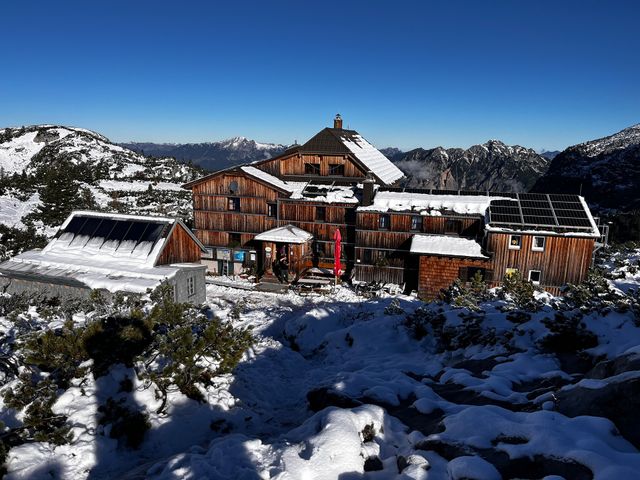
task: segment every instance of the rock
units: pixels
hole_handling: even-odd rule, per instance
[[[565,415],[571,417],[585,415],[605,417],[613,422],[624,437],[638,448],[640,448],[640,403],[640,377],[632,378],[612,379],[606,382],[599,388],[587,388],[579,385],[570,389],[560,390],[556,395],[556,410]]]
[[[640,370],[640,355],[636,354],[631,354],[619,357],[614,360],[606,360],[598,363],[589,371],[585,374],[585,378],[602,379],[620,374],[626,372]]]
[[[320,387],[320,388],[312,390],[307,393],[307,401],[311,410],[315,412],[319,411],[327,407],[332,406],[343,408],[354,408],[362,405],[362,403],[345,395],[335,391],[327,387]]]
[[[364,465],[364,471],[366,472],[383,470],[384,467],[382,462],[379,457],[375,456],[374,457],[370,457],[365,460]]]
[[[401,473],[408,467],[414,465],[420,467],[425,470],[427,470],[431,467],[429,463],[422,455],[413,454],[406,456],[399,455],[397,458],[397,464],[398,472]]]
[[[460,456],[450,461],[447,468],[450,480],[502,480],[502,476],[493,465],[480,457],[476,456]]]

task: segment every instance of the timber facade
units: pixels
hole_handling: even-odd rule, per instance
[[[344,280],[400,284],[408,291],[415,290],[424,298],[433,298],[457,279],[468,282],[478,271],[491,286],[499,285],[505,275],[518,271],[526,279],[556,294],[568,283],[577,283],[584,279],[601,238],[598,227],[583,199],[574,195],[557,195],[443,191],[403,188],[401,171],[355,131],[342,129],[342,120],[337,116],[333,128],[324,129],[306,143],[291,148],[278,157],[213,173],[185,185],[193,194],[195,236],[207,247],[202,260],[213,274],[236,274],[249,271],[259,276],[269,275],[277,259],[286,255],[294,282],[310,269],[333,269],[334,263],[335,233],[340,230],[342,250],[340,265]],[[301,231],[308,233],[310,238],[298,241]]]

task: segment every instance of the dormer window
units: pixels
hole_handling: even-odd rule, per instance
[[[305,174],[310,175],[320,175],[320,164],[318,163],[305,163]]]
[[[329,167],[329,175],[334,176],[344,176],[344,164],[330,164]]]

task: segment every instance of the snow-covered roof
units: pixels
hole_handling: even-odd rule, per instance
[[[158,267],[150,267],[140,263],[133,263],[119,262],[105,256],[98,256],[90,262],[85,262],[71,254],[67,255],[42,251],[34,250],[26,252],[0,264],[0,275],[29,278],[44,281],[58,281],[64,284],[70,282],[93,289],[104,289],[111,292],[124,291],[135,293],[144,293],[149,289],[155,288],[163,281],[174,277],[176,273],[185,267],[184,265],[176,266],[169,265]]]
[[[44,249],[25,252],[0,265],[0,270],[9,275],[24,275],[72,280],[92,288],[102,288],[113,291],[145,292],[147,288],[154,288],[163,280],[174,276],[183,266],[155,266],[173,228],[182,222],[176,218],[115,214],[87,211],[75,211],[65,220],[55,238],[50,241]],[[185,230],[202,249],[202,245],[184,225]]]
[[[355,157],[369,170],[387,185],[391,185],[397,181],[404,177],[404,173],[383,154],[366,140],[361,135],[354,131],[337,129],[333,129],[333,132]]]
[[[296,184],[301,182],[287,182],[282,180],[277,177],[255,167],[250,165],[247,165],[240,167],[240,169],[251,176],[269,184],[270,184],[279,189],[291,193],[296,190]]]
[[[459,214],[467,214],[484,215],[492,199],[502,198],[483,195],[450,195],[394,191],[378,191],[374,197],[372,205],[359,207],[357,211],[386,212],[390,211],[407,212],[414,212],[423,215],[439,216],[443,212],[451,212]]]
[[[481,246],[475,240],[466,238],[440,235],[427,235],[415,234],[412,239],[410,249],[410,253],[444,256],[462,257],[488,259],[482,252]]]
[[[290,224],[285,226],[275,228],[259,234],[254,237],[255,240],[283,243],[303,244],[313,238],[312,234]]]

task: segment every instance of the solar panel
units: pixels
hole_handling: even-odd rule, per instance
[[[560,201],[563,202],[581,203],[581,202],[578,195],[560,194],[549,194],[549,197],[552,202]]]
[[[550,207],[544,208],[535,208],[522,206],[522,210],[523,216],[534,217],[538,216],[543,217],[554,217],[553,212]]]
[[[517,195],[518,203],[507,200],[492,200],[489,209],[489,222],[515,228],[529,227],[533,229],[538,228],[559,230],[564,231],[572,229],[588,229],[592,227],[587,211],[577,195],[559,194],[552,195],[523,193]]]
[[[156,223],[150,223],[146,230],[144,232],[139,241],[142,242],[156,242],[161,236],[164,230],[165,226],[164,224]]]
[[[74,216],[64,230],[64,232],[69,233],[77,234],[81,232],[83,226],[88,218],[79,216]]]
[[[128,231],[124,236],[122,240],[124,241],[128,241],[132,240],[137,241],[140,239],[147,227],[150,223],[146,222],[134,221],[131,223],[131,227]]]
[[[589,217],[584,210],[577,211],[579,210],[571,210],[555,209],[556,215],[558,217],[574,218],[587,219],[587,221]]]
[[[556,225],[555,218],[551,216],[537,216],[539,215],[533,216],[523,215],[525,225],[526,224],[533,225],[550,226],[555,227]]]
[[[584,209],[583,205],[581,203],[575,202],[554,201],[552,202],[554,209],[578,210],[579,210],[583,211]]]
[[[517,224],[521,224],[521,220],[519,215],[515,216],[515,215],[502,214],[498,213],[491,213],[490,219],[491,223],[500,223]]]
[[[106,238],[116,224],[115,220],[105,218],[101,220],[101,221],[94,233],[93,236],[94,237]]]
[[[542,201],[546,201],[546,195],[544,194],[528,193],[522,193],[518,194],[518,196],[521,201],[523,200]]]
[[[123,238],[131,226],[132,221],[121,220],[116,221],[114,226],[109,233],[106,238],[107,241],[116,241],[120,242]]]
[[[522,200],[520,203],[523,208],[525,207],[532,208],[542,208],[549,209],[550,205],[548,201],[546,199],[542,200]]]
[[[102,218],[90,217],[80,217],[86,219],[86,220],[81,229],[76,235],[85,235],[90,237],[94,236],[96,230],[102,222]]]
[[[517,207],[504,207],[499,205],[496,207],[491,207],[491,213],[501,213],[511,215],[520,215],[520,209]]]
[[[591,227],[591,223],[588,219],[574,218],[558,217],[558,221],[561,226],[582,227]]]

